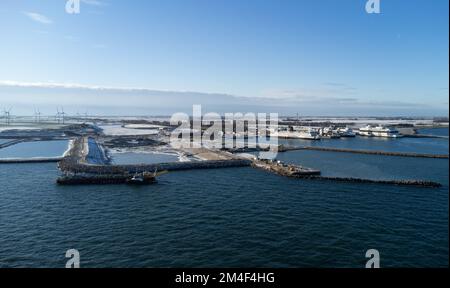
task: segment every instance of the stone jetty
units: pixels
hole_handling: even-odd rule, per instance
[[[338,148],[326,147],[310,146],[292,147],[280,145],[278,152],[283,152],[303,150],[309,150],[329,152],[353,153],[359,154],[378,155],[404,157],[429,158],[440,159],[449,159],[449,155],[439,154],[410,153],[406,152],[392,152],[384,151],[368,150],[350,149]]]
[[[418,180],[378,180],[354,178],[336,177],[330,177],[320,176],[322,171],[296,165],[285,164],[279,161],[256,159],[258,158],[248,159],[235,156],[233,157],[226,157],[228,152],[209,150],[209,153],[219,153],[217,159],[227,158],[222,160],[211,160],[180,162],[153,164],[129,165],[92,164],[87,161],[90,147],[96,143],[94,140],[86,137],[82,137],[74,140],[70,150],[66,154],[66,156],[59,162],[58,167],[65,175],[61,177],[56,181],[60,184],[111,184],[122,183],[134,173],[140,173],[160,171],[175,171],[201,169],[210,169],[240,167],[252,167],[260,169],[285,177],[303,179],[322,180],[353,183],[371,183],[410,186],[435,187],[441,187],[441,184],[435,182]],[[281,147],[289,151],[289,147]],[[296,150],[303,149],[294,147]]]

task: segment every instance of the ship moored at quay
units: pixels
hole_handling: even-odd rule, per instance
[[[310,140],[331,139],[335,139],[360,136],[371,137],[394,138],[400,138],[404,136],[396,129],[383,126],[376,126],[369,125],[360,128],[355,132],[351,127],[336,127],[332,126],[326,127],[314,127],[292,126],[279,128],[278,131],[272,132],[272,135],[276,137],[288,139],[301,139]]]
[[[367,126],[360,128],[358,134],[362,136],[373,137],[396,138],[400,138],[403,137],[397,129],[381,126],[375,126],[367,125]]]

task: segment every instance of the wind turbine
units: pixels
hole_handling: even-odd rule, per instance
[[[65,118],[66,112],[65,114],[64,109],[62,106],[61,109],[62,113],[61,111],[62,119],[62,124],[65,124]]]
[[[12,108],[11,106],[8,110],[4,109],[4,112],[6,125],[10,125],[11,121],[11,117],[10,112]]]
[[[79,111],[77,110],[76,115],[75,119],[76,117],[76,122],[79,123],[80,121],[81,116],[80,115]]]
[[[3,110],[2,119],[6,120],[5,121],[6,124],[7,122],[7,115],[6,110],[4,107]]]
[[[41,115],[41,110],[38,109],[38,114],[37,112],[38,118],[38,123],[41,123],[41,117],[42,113]]]
[[[58,106],[57,109],[57,114],[55,115],[55,119],[58,123],[59,125],[61,120],[60,118],[61,116]]]
[[[84,123],[87,123],[88,117],[88,111],[86,110],[84,114]]]
[[[38,115],[38,111],[35,107],[34,110],[34,117],[35,123],[39,123]]]

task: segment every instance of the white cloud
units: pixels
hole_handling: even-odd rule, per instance
[[[328,100],[333,99],[343,101],[357,100],[354,96],[356,89],[345,86],[335,85],[328,85],[325,87],[304,88],[298,89],[273,89],[265,90],[261,92],[261,97],[271,99],[282,99],[296,101],[305,101]]]
[[[243,112],[254,111],[260,112],[297,113],[308,115],[350,116],[355,115],[389,116],[410,115],[432,116],[448,114],[448,106],[438,107],[429,103],[412,103],[393,101],[372,101],[349,97],[329,97],[320,90],[314,91],[281,90],[272,92],[272,97],[240,97],[223,93],[210,93],[185,91],[156,90],[147,88],[125,87],[118,87],[49,82],[32,82],[4,81],[0,80],[0,103],[16,106],[27,106],[34,105],[51,107],[59,105],[63,105],[77,109],[77,107],[89,107],[108,114],[130,115],[134,113],[141,115],[147,114],[164,115],[182,111],[186,112],[191,110],[193,104],[201,104],[209,111],[215,111],[219,113],[235,111]]]
[[[32,12],[22,12],[32,20],[36,22],[38,22],[44,24],[52,24],[53,22],[53,21],[44,15],[38,13]]]
[[[4,80],[0,80],[0,86],[6,87],[29,88],[46,88],[53,89],[51,88],[72,89],[99,90],[99,91],[106,90],[122,91],[125,92],[127,91],[132,92],[140,92],[138,91],[145,92],[173,92],[186,93],[191,91],[179,91],[161,90],[157,90],[145,88],[140,88],[132,87],[134,88],[116,87],[106,86],[90,85],[71,83],[46,82],[25,82]]]

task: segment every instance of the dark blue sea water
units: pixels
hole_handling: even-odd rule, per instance
[[[420,179],[439,182],[448,182],[448,159],[442,159],[417,158],[405,157],[396,157],[332,152],[310,151],[294,151],[287,153],[279,153],[277,159],[289,163],[301,165],[321,170],[323,176],[365,178],[377,180],[384,179]]]
[[[449,129],[448,127],[446,128],[429,128],[419,129],[418,132],[420,134],[428,135],[445,136],[449,136]]]
[[[0,267],[65,267],[65,251],[72,248],[80,250],[82,267],[357,267],[364,267],[366,250],[374,248],[380,250],[382,267],[448,267],[448,160],[393,157],[309,151],[282,153],[279,157],[288,162],[297,163],[322,169],[325,174],[334,175],[370,176],[376,178],[423,178],[441,182],[445,185],[440,189],[369,184],[344,183],[289,179],[250,168],[239,168],[175,172],[162,176],[157,185],[143,187],[115,186],[91,186],[61,187],[54,184],[58,172],[54,164],[0,165]],[[414,145],[403,146],[414,152]]]

